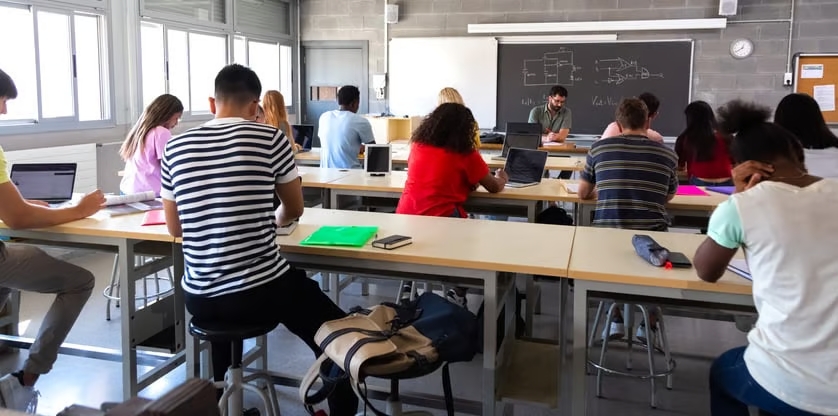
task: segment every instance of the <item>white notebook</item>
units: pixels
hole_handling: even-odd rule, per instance
[[[742,259],[732,259],[727,268],[728,270],[748,280],[752,280],[752,278],[746,260]]]
[[[578,193],[579,185],[578,183],[564,183],[565,190],[569,193]]]

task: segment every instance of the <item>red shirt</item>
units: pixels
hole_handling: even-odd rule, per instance
[[[489,169],[479,152],[475,150],[467,154],[456,153],[443,148],[422,144],[413,144],[408,159],[408,175],[404,190],[397,207],[396,213],[430,216],[451,217],[457,211],[464,219],[467,215],[462,207],[469,195],[476,187],[481,179],[489,173]]]
[[[679,165],[686,164],[688,176],[691,177],[709,179],[722,179],[732,177],[732,169],[731,158],[728,147],[728,144],[723,135],[716,133],[716,143],[714,147],[712,159],[704,161],[696,161],[694,156],[682,137],[676,144],[675,149],[679,158]]]

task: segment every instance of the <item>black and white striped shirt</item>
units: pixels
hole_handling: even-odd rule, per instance
[[[195,295],[213,297],[252,289],[279,277],[288,271],[289,265],[280,255],[275,241],[276,233],[274,204],[275,184],[289,182],[298,178],[291,145],[282,132],[273,127],[236,118],[223,118],[213,120],[171,139],[166,146],[162,162],[162,182],[161,197],[176,202],[183,232],[183,248],[186,266],[183,287],[186,292]]]

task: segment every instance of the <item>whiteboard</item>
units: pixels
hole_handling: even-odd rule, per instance
[[[390,97],[389,102],[390,112],[396,116],[423,116],[431,112],[437,105],[437,95],[443,87],[452,87],[458,90],[463,97],[466,106],[471,109],[480,128],[489,129],[495,127],[497,92],[497,40],[492,37],[435,37],[433,38],[395,38],[390,41],[389,84]]]

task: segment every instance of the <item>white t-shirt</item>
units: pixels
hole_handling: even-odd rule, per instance
[[[838,415],[838,254],[838,222],[835,218],[835,211],[838,206],[838,179],[825,179],[804,188],[768,180],[745,192],[735,194],[717,207],[710,220],[707,236],[720,245],[731,249],[743,247],[753,279],[753,296],[759,317],[754,329],[748,334],[749,343],[744,359],[751,376],[767,391],[793,407],[817,414]]]
[[[808,169],[810,174],[826,178],[838,178],[838,148],[834,147],[822,149],[804,149],[805,164]]]

